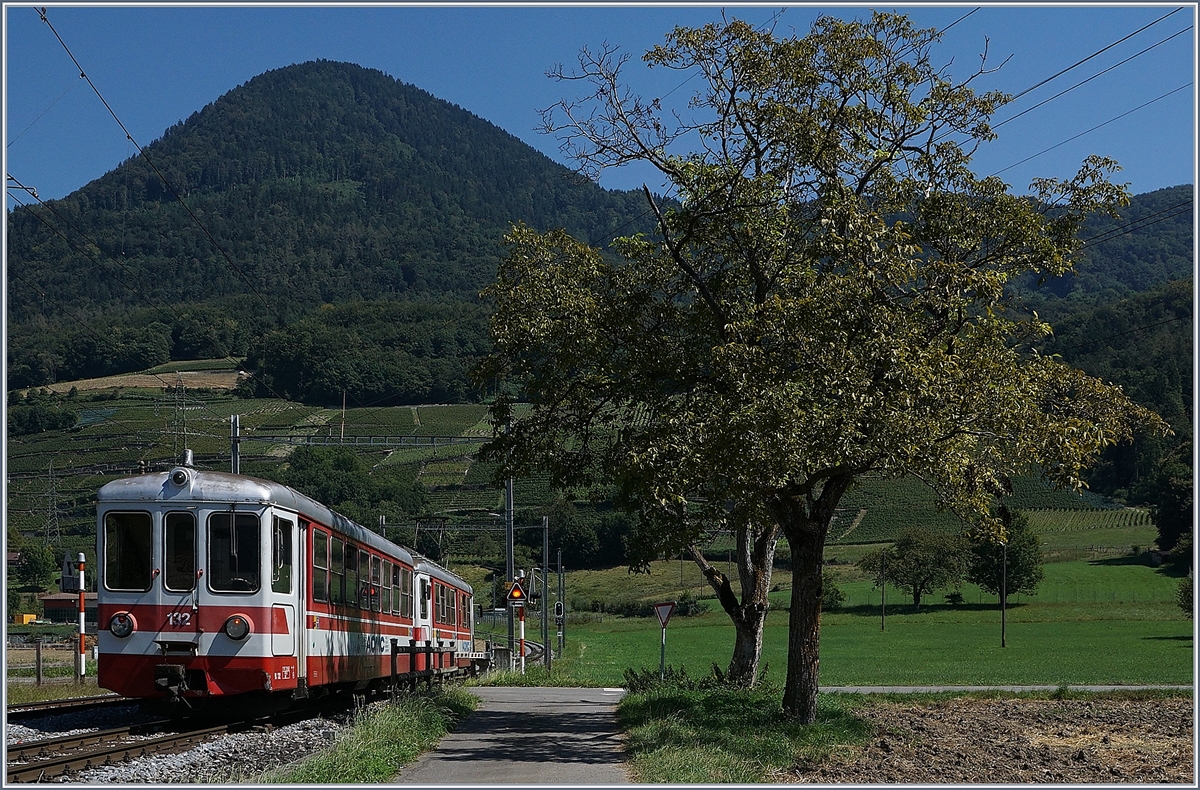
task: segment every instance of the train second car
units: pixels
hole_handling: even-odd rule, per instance
[[[386,539],[286,486],[264,480],[179,466],[169,471],[119,479],[104,485],[98,493],[99,686],[129,697],[174,702],[188,708],[254,696],[285,702],[343,689],[364,690],[376,685],[474,669],[487,662],[487,653],[475,650],[472,589],[461,578],[439,565]]]

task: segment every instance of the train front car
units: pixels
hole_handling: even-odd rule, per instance
[[[199,700],[297,690],[304,641],[298,638],[298,613],[303,611],[299,577],[297,513],[279,506],[272,484],[244,477],[178,467],[167,472],[110,481],[98,493],[99,623],[99,686],[129,697],[191,703]]]

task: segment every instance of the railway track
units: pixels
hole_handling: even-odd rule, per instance
[[[283,726],[320,715],[328,710],[329,704],[307,709],[288,711],[266,717],[236,720],[208,726],[192,726],[168,718],[110,729],[7,745],[6,750],[6,783],[47,781],[85,769],[115,764],[142,757],[182,752],[202,743],[227,734]]]
[[[181,751],[196,744],[228,732],[229,724],[146,737],[144,734],[171,724],[169,719],[126,727],[10,745],[6,750],[6,782],[35,782],[53,779],[72,772],[149,755]]]
[[[7,721],[16,721],[40,716],[70,713],[76,713],[101,707],[136,704],[136,700],[110,694],[95,696],[12,704],[6,707]]]

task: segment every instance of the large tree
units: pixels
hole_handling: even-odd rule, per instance
[[[1000,606],[1007,607],[1007,597],[1014,594],[1034,594],[1044,577],[1043,565],[1044,559],[1041,549],[1039,536],[1029,527],[1028,518],[1022,513],[1014,512],[1002,505],[997,512],[1003,528],[1003,540],[991,535],[981,536],[972,546],[968,579],[987,592],[1001,597]]]
[[[645,192],[659,235],[618,240],[615,260],[561,232],[515,227],[493,287],[492,352],[479,373],[522,381],[532,408],[517,410],[506,397],[495,401],[492,418],[505,427],[485,450],[509,472],[548,471],[561,487],[616,486],[623,504],[641,512],[629,546],[634,564],[690,548],[737,628],[731,676],[750,683],[756,670],[775,548],[781,535],[789,542],[793,570],[784,711],[802,722],[816,719],[823,546],[840,498],[861,477],[917,475],[939,492],[942,503],[999,530],[988,513],[1009,475],[1034,463],[1058,485],[1073,486],[1100,450],[1156,419],[1112,387],[1028,349],[1050,327],[1004,311],[1004,285],[1029,270],[1051,275],[1069,271],[1084,216],[1119,205],[1126,193],[1106,178],[1114,163],[1093,157],[1069,181],[1037,180],[1027,195],[1013,195],[998,178],[977,178],[968,168],[974,147],[994,136],[987,119],[1006,97],[954,83],[930,58],[937,31],[915,29],[903,15],[875,14],[863,22],[821,17],[804,38],[781,38],[736,20],[695,29],[677,28],[645,56],[647,64],[700,75],[687,118],[627,91],[620,71],[628,60],[612,49],[582,53],[579,72],[559,75],[594,87],[592,96],[549,109],[546,123],[587,173],[640,160],[657,168],[672,184],[672,204]],[[740,592],[694,548],[712,528],[736,534]]]
[[[876,584],[887,583],[905,591],[911,596],[914,610],[918,612],[923,596],[945,587],[958,585],[967,571],[968,546],[964,536],[957,533],[940,532],[920,527],[912,527],[904,530],[891,547],[868,553],[857,564]]]

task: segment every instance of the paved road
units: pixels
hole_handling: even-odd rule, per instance
[[[605,785],[630,783],[624,765],[624,754],[615,719],[615,707],[624,692],[620,689],[477,687],[469,690],[482,699],[481,705],[433,750],[402,770],[393,782],[399,784],[436,785]]]

